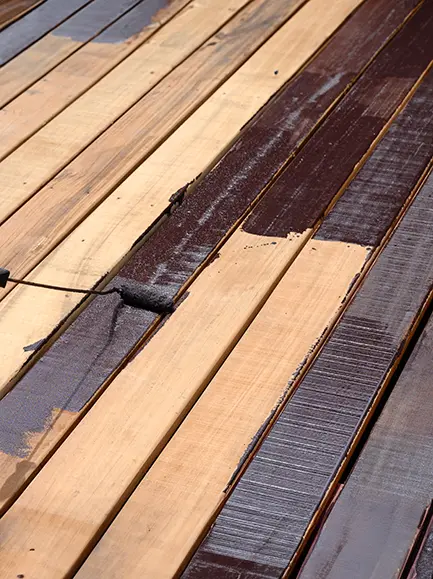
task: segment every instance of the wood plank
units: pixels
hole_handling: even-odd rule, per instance
[[[422,92],[422,87],[395,123],[330,213],[317,233],[297,258],[187,417],[77,574],[82,579],[93,577],[119,577],[123,574],[159,578],[175,576],[201,536],[209,527],[214,515],[225,499],[225,492],[237,468],[246,458],[281,400],[294,385],[300,371],[314,355],[324,335],[346,302],[354,281],[373,261],[388,229],[395,220],[398,211],[410,195],[433,152],[433,122],[426,106],[433,90]],[[359,215],[368,203],[370,209],[362,228],[358,229]],[[394,157],[393,171],[385,170],[383,161],[390,156]],[[333,227],[338,218],[345,223],[345,229]],[[221,576],[213,569],[212,577]]]
[[[0,100],[0,106],[4,106],[21,92],[30,86],[97,35],[136,5],[139,4],[139,0],[104,1],[100,0],[95,0],[42,38],[3,67],[1,75]],[[14,147],[12,138],[7,129],[11,127],[11,123],[20,128],[19,118],[13,119],[13,112],[18,103],[14,102],[8,108],[3,108],[1,118],[1,130],[7,141],[2,143],[1,158]],[[21,111],[21,115],[26,115],[26,105]],[[43,86],[50,79],[46,79],[38,85]],[[148,1],[144,0],[143,6],[149,5]],[[17,136],[15,143],[21,143]],[[32,91],[40,90],[35,86]],[[33,105],[30,98],[28,105]],[[48,119],[42,118],[42,123]]]
[[[34,8],[39,4],[40,4],[45,0],[4,0],[0,5],[0,30],[7,26],[9,24],[21,17],[26,13]]]
[[[431,398],[433,383],[432,352],[433,348],[433,319],[430,319],[391,394],[354,468],[329,516],[301,575],[302,579],[312,578],[316,579],[344,577],[372,579],[387,577],[398,577],[417,532],[423,514],[433,495],[433,430]]]
[[[41,187],[165,76],[200,46],[250,0],[228,0],[213,7],[212,0],[205,0],[196,4],[188,4],[150,38],[98,82],[17,149],[0,164],[0,182],[9,181],[8,193],[15,189],[14,198],[21,204]],[[20,165],[25,158],[26,169]]]
[[[192,406],[290,265],[311,233],[311,226],[302,232],[290,230],[295,203],[303,208],[304,199],[298,190],[288,189],[296,201],[286,212],[280,212],[273,202],[273,196],[266,197],[270,227],[260,233],[262,210],[256,219],[250,217],[248,225],[256,231],[237,230],[222,248],[219,259],[213,261],[191,286],[187,295],[175,312],[115,380],[2,519],[0,527],[6,538],[0,557],[0,570],[37,577],[43,571],[45,577],[61,577],[72,573],[82,561],[130,493]],[[346,143],[339,138],[340,147],[334,149],[339,158],[342,172],[347,170],[342,153]],[[309,217],[313,224],[326,208],[322,205],[312,207]],[[357,133],[361,140],[366,138],[366,130]],[[358,268],[365,257],[365,249],[361,248],[362,258],[358,263]],[[277,213],[275,220],[269,214],[272,209]],[[310,157],[308,162],[315,164],[315,157]],[[372,97],[371,84],[367,83],[369,93]],[[352,252],[348,264],[357,255]],[[29,551],[29,539],[35,551]],[[306,222],[300,219],[301,228]]]
[[[122,183],[114,195],[121,197],[122,203],[116,202],[115,214],[119,216],[123,209],[131,213],[127,205],[134,194],[144,201],[143,194],[147,197],[140,220],[140,229],[135,238],[167,209],[171,194],[193,180],[220,156],[238,135],[241,128],[320,46],[351,13],[362,0],[340,0],[333,12],[319,0],[311,0],[232,76],[174,133]],[[0,228],[1,241],[0,262],[17,276],[24,276],[51,251],[101,200],[97,190],[97,183],[87,183],[79,195],[71,193],[63,178],[68,171],[67,167],[65,172],[56,179],[56,188],[52,182],[34,199],[27,203]],[[33,140],[46,129],[43,129],[0,164],[0,173],[10,173],[7,188],[2,191],[2,200],[6,203],[14,200],[20,194],[18,189],[27,186],[16,182],[18,167],[14,167],[16,160]],[[27,173],[26,179],[31,180],[39,173],[33,163],[32,169],[20,167]],[[305,22],[309,22],[313,36],[307,38],[304,34]],[[49,162],[41,158],[40,170],[44,172]],[[0,292],[0,299],[13,288],[10,286]],[[37,215],[42,218],[35,221],[34,202],[37,202]],[[117,139],[111,146],[118,152],[119,143]],[[159,111],[161,100],[157,99],[155,105]],[[50,124],[56,123],[63,115],[59,115]],[[85,169],[80,171],[78,178],[87,173]],[[185,40],[182,34],[178,39],[182,44]],[[43,217],[38,209],[44,207]],[[14,193],[13,181],[18,188]],[[102,112],[103,107],[95,102]],[[402,93],[396,92],[396,99]],[[276,67],[280,72],[275,75]],[[67,141],[64,146],[69,150]]]
[[[389,15],[389,0],[368,0],[336,34],[326,47],[245,129],[236,144],[185,199],[182,204],[122,269],[112,283],[119,284],[122,278],[160,287],[174,299],[213,256],[224,239],[272,178],[284,165],[323,114],[335,106],[340,94],[352,84],[363,67],[402,22],[410,11],[408,6],[394,9]],[[51,347],[44,356],[21,380],[0,404],[0,487],[0,503],[4,508],[76,420],[88,401],[110,376],[125,356],[150,329],[156,317],[148,312],[118,308],[119,302],[115,296],[95,300]],[[18,367],[38,349],[38,345],[23,350],[23,345],[35,342],[59,323],[56,306],[51,303],[40,306],[45,313],[54,312],[54,317],[44,319],[45,326],[39,326],[37,335],[23,335],[19,350]],[[114,318],[116,323],[107,346],[106,336]],[[15,419],[13,427],[7,418],[13,415]],[[311,94],[318,95],[311,106]],[[366,26],[370,27],[370,34],[365,35]],[[29,407],[35,410],[30,414],[25,410]],[[285,117],[295,120],[284,123]]]
[[[45,2],[28,13],[20,19],[1,31],[0,40],[0,65],[1,67],[25,49],[79,10],[91,2],[93,0],[71,0],[59,2],[58,0],[46,0]]]
[[[30,279],[82,287],[93,287],[101,277],[121,260],[142,233],[144,224],[153,222],[167,207],[165,200],[186,181],[192,179],[201,167],[191,168],[191,158],[194,162],[202,161],[202,169],[212,153],[210,136],[216,128],[208,120],[212,118],[218,130],[227,110],[222,102],[218,115],[207,108],[211,100],[197,111],[151,158],[152,164],[145,163],[118,188],[115,196],[111,196],[69,237],[52,257],[40,266]],[[3,373],[2,392],[10,388],[12,380],[30,355],[23,347],[45,338],[81,300],[75,295],[57,294],[21,287],[15,289],[12,295],[1,308],[2,330],[1,348]],[[352,151],[343,151],[340,167],[341,171],[329,176],[327,187],[320,186],[305,178],[305,174],[311,173],[313,180],[316,172],[309,169],[304,173],[302,163],[293,171],[287,173],[288,182],[296,178],[305,203],[309,198],[309,187],[314,186],[318,194],[318,203],[329,203],[338,187],[342,185],[348,174],[359,161],[363,143],[365,151],[388,119],[382,117],[383,111],[379,110],[378,116],[368,116],[373,122],[358,140],[358,148]],[[375,102],[370,82],[370,76],[356,90],[346,111],[365,109],[374,111]],[[346,131],[345,107],[338,109],[335,118],[320,134],[320,142],[327,143],[338,130]],[[396,105],[403,96],[398,90],[388,90]],[[40,314],[34,324],[28,321],[33,318],[27,314],[37,306]],[[239,122],[239,111],[237,107],[227,126],[233,128],[235,121]],[[194,136],[199,135],[206,145],[196,148]],[[377,96],[381,103],[382,81],[377,81]],[[381,78],[388,78],[388,65],[384,64],[386,73],[377,75]],[[251,142],[246,140],[246,152],[251,149]],[[292,125],[290,119],[285,134],[290,132]],[[235,85],[234,94],[240,95],[240,89]],[[176,159],[176,163],[169,165],[167,159]],[[351,118],[352,131],[356,130],[356,125]],[[359,123],[364,124],[363,115],[359,115]],[[223,145],[217,140],[214,144],[215,148]],[[192,141],[191,153],[186,145]],[[281,54],[280,47],[276,46],[276,54]],[[321,163],[326,165],[329,159],[322,159]],[[287,43],[283,38],[281,44],[287,47]],[[399,81],[401,91],[404,83]],[[275,63],[274,58],[270,58],[271,64]],[[285,157],[279,157],[282,164]],[[367,102],[364,92],[369,95]],[[381,62],[387,62],[384,56]],[[412,69],[420,65],[421,60]],[[254,166],[248,169],[254,172]],[[314,150],[314,144],[309,147]]]
[[[164,106],[165,115],[158,107],[162,118],[166,116],[167,131],[176,127],[188,112],[187,102],[195,95],[193,101],[196,107],[200,102],[198,98],[204,99],[247,59],[267,39],[292,15],[304,0],[294,0],[284,3],[280,0],[267,2],[249,3],[203,45],[159,83],[155,90],[158,94],[159,107]],[[0,129],[5,138],[0,146],[0,158],[24,141],[66,106],[76,90],[75,84],[71,95],[70,77],[61,69],[60,76],[64,83],[59,87],[59,70],[57,69],[9,105],[0,119]],[[155,122],[155,115],[149,114],[149,109],[155,108],[155,97],[151,92],[141,99],[112,127],[107,131],[80,156],[81,163],[93,155],[99,160],[102,156],[94,151],[101,148],[104,142],[111,152],[112,162],[108,164],[109,170],[114,171],[113,160],[118,155],[111,142],[115,134],[118,143],[120,137],[124,149],[130,150],[138,135],[142,135],[142,148],[151,149],[145,136],[152,135],[156,129],[155,125],[143,127],[144,123]],[[73,71],[86,57],[79,51],[73,63],[69,63],[69,70]],[[105,173],[90,160],[92,175]],[[79,160],[68,167],[69,175]],[[111,37],[112,33],[107,29],[105,36]],[[269,30],[265,26],[266,16],[269,24]],[[135,22],[136,16],[131,15],[131,22]],[[183,89],[173,91],[174,86]],[[213,63],[215,70],[210,69]],[[11,210],[16,206],[12,203]],[[98,75],[100,65],[98,60]],[[86,71],[89,65],[85,63]]]
[[[412,204],[394,234],[318,357],[273,426],[267,437],[240,479],[210,532],[184,574],[185,578],[222,576],[229,577],[233,572],[263,577],[281,577],[293,563],[317,516],[322,512],[339,480],[340,468],[347,460],[389,381],[423,312],[431,300],[433,277],[433,256],[431,251],[433,216],[431,201],[433,193],[433,177],[432,173]],[[330,230],[340,230],[333,225]]]

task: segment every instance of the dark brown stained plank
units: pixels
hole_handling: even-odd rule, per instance
[[[5,29],[0,32],[0,66],[4,64],[58,25],[90,2],[89,0],[48,0]]]
[[[117,284],[124,278],[158,287],[174,297],[212,254],[220,241],[243,214],[297,145],[370,56],[383,44],[405,13],[395,12],[396,20],[388,20],[387,26],[381,27],[388,10],[386,2],[377,3],[371,0],[337,34],[329,45],[279,97],[275,99],[247,129],[240,140],[184,201],[182,205],[147,242],[121,271],[113,283]],[[110,375],[124,357],[146,333],[156,316],[121,306],[115,295],[93,302],[41,359],[0,403],[0,436],[2,484],[0,501],[7,501],[37,465],[35,457],[52,448],[56,441],[74,421],[74,417]],[[365,18],[372,14],[376,17],[370,21],[372,33],[365,45]],[[58,408],[71,417],[56,422]],[[326,208],[320,205],[312,216],[314,222]],[[343,181],[352,168],[350,164],[341,168]],[[352,46],[355,31],[359,40],[357,51]],[[419,159],[421,168],[424,153],[421,149]],[[33,344],[28,349],[37,349],[41,344]],[[288,202],[293,192],[288,188]],[[282,124],[287,115],[291,121]],[[342,155],[340,147],[334,155]],[[374,5],[378,11],[369,10]],[[311,99],[312,87],[315,97]]]
[[[0,30],[6,26],[13,21],[17,19],[39,4],[45,0],[3,0],[0,4]]]
[[[129,144],[119,150],[119,140],[125,138],[122,131],[113,146],[113,135],[119,135],[119,126],[125,126],[126,114],[119,124],[115,124],[106,132],[105,147],[91,146],[10,217],[1,227],[3,243],[1,254],[2,265],[14,272],[15,277],[24,277],[46,257],[95,207],[125,175]],[[348,103],[337,111],[338,120],[334,116],[321,133],[322,140],[316,140],[305,155],[314,147],[316,156],[320,157],[314,170],[307,169],[310,181],[316,178],[316,174],[324,167],[329,175],[342,185],[340,177],[355,166],[394,109],[430,61],[429,47],[432,42],[429,28],[432,24],[432,10],[426,5],[410,22],[398,36],[398,42],[392,41],[387,53],[379,56],[373,71],[366,74]],[[327,156],[318,155],[317,148],[336,139],[353,138],[354,147],[345,150],[338,160],[334,158],[334,166],[339,166],[338,171],[333,171]],[[133,126],[134,134],[130,142],[135,146],[137,136],[141,142],[139,152],[142,158],[150,148],[144,149],[143,136],[149,148],[149,133],[138,130],[135,124],[129,125],[128,132]],[[317,184],[315,189],[321,191],[318,203],[329,202],[335,191],[335,183],[331,178],[323,189]],[[99,155],[105,156],[108,149],[111,162],[114,152],[116,159],[115,167],[108,167],[94,177]],[[304,192],[309,191],[303,185],[305,176],[302,172],[302,158],[293,170],[298,172],[297,182]],[[164,110],[156,120],[167,128],[167,114]],[[305,223],[301,222],[287,228],[293,231],[305,229]],[[44,206],[44,219],[35,219],[39,206]],[[149,99],[159,98],[158,92],[150,91]],[[292,184],[292,171],[288,171],[286,179]],[[310,93],[310,104],[314,105],[315,94]],[[8,292],[7,288],[0,293],[0,300]],[[284,128],[294,120],[288,117]],[[413,36],[415,28],[418,34],[416,43]],[[281,188],[283,196],[286,188],[285,181]],[[109,191],[105,184],[106,180],[110,180]],[[255,147],[257,142],[251,141],[250,148]],[[299,212],[293,215],[296,221],[300,216]],[[257,157],[264,154],[262,150],[258,150]],[[381,93],[386,94],[384,105]],[[165,201],[159,199],[165,210]],[[192,104],[186,103],[189,110]],[[246,167],[251,167],[248,160]],[[119,172],[119,162],[122,168]],[[278,192],[275,196],[278,202]]]
[[[314,547],[303,571],[300,575],[301,579],[344,578],[362,579],[397,578],[416,534],[420,520],[433,495],[433,318],[430,318],[384,408],[343,490],[333,508]],[[418,571],[427,566],[430,543],[427,539],[424,554],[417,562]],[[433,568],[430,564],[430,575],[424,575],[431,579]],[[431,552],[429,561],[433,563],[433,557]]]
[[[433,238],[433,176],[429,177],[377,261],[323,349],[277,420],[239,481],[208,535],[202,543],[184,574],[185,579],[248,577],[278,578],[292,561],[309,526],[376,396],[383,386],[429,296],[433,280],[433,255],[430,248]],[[433,145],[432,105],[433,93],[433,73],[430,73],[413,99],[377,148],[318,231],[316,239],[337,240],[373,244],[384,230],[384,213],[393,214],[414,183],[410,178],[421,174],[423,166],[417,167],[418,146],[422,143],[424,163],[430,158]],[[371,234],[355,227],[360,214],[366,207],[370,210],[362,215]],[[335,221],[342,223],[342,227],[335,227]]]

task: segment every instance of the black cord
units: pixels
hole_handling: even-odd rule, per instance
[[[9,276],[8,281],[19,284],[27,285],[30,286],[56,290],[60,291],[77,293],[97,295],[107,295],[113,293],[119,293],[119,288],[112,288],[108,290],[101,291],[95,290],[89,290],[74,288],[58,286],[53,285],[22,280],[16,279]]]

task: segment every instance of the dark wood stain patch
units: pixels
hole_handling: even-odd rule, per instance
[[[47,0],[45,2],[2,31],[0,35],[0,66],[3,65],[69,17],[89,3],[89,0],[64,0],[59,2],[58,0]]]
[[[272,101],[246,130],[242,138],[184,201],[180,207],[145,244],[121,271],[114,284],[123,278],[153,285],[173,297],[210,255],[221,239],[246,210],[268,181],[279,169],[293,150],[338,95],[356,75],[366,62],[382,45],[411,9],[401,4],[393,8],[391,18],[386,0],[368,0],[336,35],[326,48],[276,99]],[[149,313],[120,306],[117,295],[94,300],[71,326],[0,403],[0,448],[3,452],[25,458],[31,452],[26,444],[27,434],[46,431],[49,427],[53,410],[57,408],[78,412],[100,387],[126,355],[146,332],[155,318]],[[280,121],[290,115],[291,121],[282,131]],[[371,34],[365,34],[367,21]],[[312,91],[317,96],[311,101]]]
[[[364,75],[306,145],[273,186],[260,205],[244,226],[244,230],[251,233],[284,237],[290,232],[302,232],[313,226],[318,216],[328,205],[385,124],[417,79],[430,63],[433,52],[433,9],[431,3],[426,3],[377,58]],[[287,190],[292,192],[289,200]]]
[[[217,576],[215,563],[237,572],[240,579],[257,566],[269,565],[273,570],[260,576],[279,578],[291,561],[313,516],[319,507],[345,456],[366,414],[407,339],[423,305],[430,296],[433,286],[433,178],[432,174],[417,196],[327,343],[278,419],[237,485],[210,532],[192,560],[183,577],[191,579]],[[398,486],[398,480],[390,479],[389,486]],[[344,576],[355,578],[353,573]]]
[[[406,365],[355,466],[325,525],[300,577],[304,579],[346,579],[381,579],[387,577],[398,577],[426,506],[433,496],[433,425],[431,405],[433,389],[433,318],[431,318]],[[416,563],[417,574],[410,579],[432,578],[433,569],[433,536],[429,536]]]
[[[139,0],[95,0],[52,31],[53,35],[69,38],[75,41],[82,42],[86,42],[96,35],[136,5],[139,4]],[[128,38],[109,33],[109,28],[105,31],[104,38],[104,42],[122,42]],[[135,17],[143,11],[141,5],[148,6],[149,0],[143,0],[141,4],[136,8]],[[145,17],[143,26],[149,23],[149,16],[146,9],[144,12]],[[116,33],[126,29],[118,25],[115,28]],[[95,37],[94,41],[100,41],[99,37]]]

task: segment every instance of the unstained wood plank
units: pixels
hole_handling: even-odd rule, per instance
[[[389,0],[368,0],[336,34],[326,48],[275,98],[270,102],[243,132],[241,138],[197,187],[186,196],[182,204],[126,265],[112,282],[115,286],[125,280],[154,285],[174,299],[213,254],[230,230],[242,216],[324,113],[336,104],[336,100],[356,78],[362,68],[402,22],[409,12],[409,7],[398,10],[394,6],[391,17],[389,13]],[[1,503],[4,508],[68,429],[73,425],[86,403],[110,376],[122,359],[150,329],[157,316],[139,309],[119,308],[118,297],[97,298],[0,403],[0,429],[1,467],[0,471]],[[18,359],[22,362],[40,348],[40,342],[22,350],[22,345],[37,342],[36,335],[23,336]],[[52,328],[58,323],[56,306],[41,303],[43,312],[53,312]],[[39,337],[46,329],[42,326],[37,329]],[[15,416],[13,426],[6,417]],[[371,29],[371,34],[365,35],[366,25]],[[28,407],[34,408],[32,413],[27,412]]]
[[[104,56],[107,60],[113,51],[109,43],[125,43],[134,33],[139,32],[140,28],[128,30],[125,26],[126,22],[131,21],[131,15],[124,14],[136,5],[140,4],[134,12],[135,19],[141,18],[142,28],[148,26],[151,18],[152,0],[109,0],[95,0],[85,7],[1,68],[0,103],[2,110],[0,117],[1,129],[4,140],[1,145],[0,156],[2,158],[28,135],[33,134],[31,125],[25,134],[23,126],[39,111],[41,116],[40,127],[55,115],[61,105],[60,85],[57,89],[58,98],[50,101],[49,106],[54,109],[50,117],[43,116],[43,110],[37,111],[40,101],[36,96],[47,90],[46,83],[52,82],[53,75],[60,81],[60,72],[65,69],[65,65],[59,70],[36,85],[32,85],[93,38],[94,42],[108,44]],[[87,74],[90,68],[85,65],[81,71],[76,58],[66,65],[70,71],[69,85],[75,84],[75,79]],[[23,97],[11,103],[14,98],[30,86],[31,90],[26,93],[27,99]],[[18,133],[14,138],[9,132],[15,129]],[[123,30],[125,34],[112,34],[116,29],[119,33]],[[91,48],[87,48],[88,55],[92,54]],[[3,107],[10,102],[8,108]],[[121,22],[115,22],[119,17]],[[102,32],[108,26],[109,30]],[[73,92],[69,87],[69,93]],[[97,38],[93,37],[102,34]]]
[[[273,0],[271,2],[253,1],[231,19],[203,45],[159,83],[151,92],[146,95],[76,159],[67,168],[70,182],[78,164],[86,166],[83,176],[91,178],[97,173],[99,184],[108,172],[116,171],[120,178],[135,166],[125,162],[137,146],[137,140],[141,137],[139,150],[143,151],[140,157],[156,146],[151,137],[157,130],[155,123],[155,114],[164,120],[167,133],[170,127],[175,128],[188,113],[187,102],[192,101],[196,107],[232,73],[300,7],[304,0],[292,0],[288,2]],[[89,70],[86,52],[93,49],[93,42],[39,82],[9,105],[0,117],[0,130],[5,137],[0,147],[0,156],[5,155],[52,118],[76,95],[79,84],[72,87],[66,68],[76,76],[75,69],[83,64],[82,70]],[[127,16],[134,24],[141,11],[138,7]],[[122,160],[118,163],[113,162],[118,156],[118,148],[122,146]],[[105,153],[111,152],[110,163],[102,153],[103,143]],[[111,50],[110,44],[103,54],[107,60]],[[93,64],[100,74],[100,60]],[[101,169],[101,164],[104,160],[106,169]],[[108,29],[104,34],[113,33]],[[112,147],[115,139],[117,147]],[[88,82],[85,74],[83,80]]]
[[[221,254],[194,283],[184,301],[135,358],[119,375],[2,519],[0,527],[7,537],[0,555],[0,569],[4,572],[17,573],[37,577],[43,571],[45,576],[61,577],[72,573],[105,528],[114,514],[189,410],[286,270],[311,232],[308,227],[303,233],[290,232],[292,212],[277,212],[276,219],[268,218],[268,229],[260,230],[263,225],[262,211],[257,219],[250,219],[249,227],[236,231],[222,249]],[[355,258],[360,268],[366,254],[365,247],[357,248],[346,261],[352,268]],[[324,206],[314,206],[309,217],[313,221],[324,212]],[[302,208],[303,202],[298,190],[292,190],[295,202]],[[271,197],[264,197],[270,200],[270,208],[276,209]],[[29,539],[35,551],[29,551]],[[313,156],[308,162],[316,163]],[[306,226],[301,218],[301,228]]]

